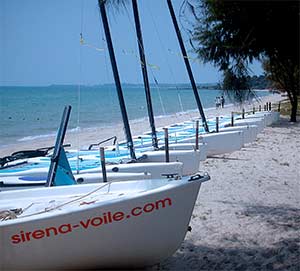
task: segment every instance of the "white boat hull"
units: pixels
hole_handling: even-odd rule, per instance
[[[19,176],[8,176],[0,179],[0,192],[3,191],[33,188],[45,186],[47,180],[47,176],[35,179],[34,177],[30,176],[25,177]],[[141,180],[145,179],[149,179],[153,178],[150,173],[146,172],[134,172],[136,173],[130,172],[107,172],[106,176],[108,182],[116,182],[134,180],[141,179]],[[96,173],[86,173],[74,175],[74,178],[78,184],[103,183],[103,176],[101,172]]]
[[[170,150],[195,150],[196,148],[195,144],[193,143],[173,143],[175,144],[170,144],[169,147]],[[202,143],[199,142],[200,162],[201,161],[205,161],[207,157],[206,148],[206,144]],[[163,150],[164,148],[164,146],[160,148]],[[191,141],[191,139],[188,139],[188,141]]]
[[[230,127],[220,128],[220,132],[237,131],[242,131],[243,133],[243,144],[247,144],[255,141],[257,137],[258,131],[257,126],[255,125],[246,125],[244,126],[238,126]]]
[[[278,112],[273,111],[271,112],[257,112],[254,114],[252,114],[246,115],[247,120],[249,117],[250,119],[257,118],[264,118],[266,126],[269,126],[278,121],[279,121],[280,115],[280,113]]]
[[[130,173],[137,172],[141,173],[146,172],[150,174],[151,174],[152,178],[160,178],[165,175],[168,174],[175,174],[180,176],[184,176],[183,175],[182,169],[183,165],[181,162],[173,162],[167,163],[159,162],[155,162],[151,163],[149,162],[147,163],[132,163],[128,164],[110,165],[106,166],[106,168],[107,172]],[[94,169],[84,170],[80,172],[82,173],[99,173],[102,171],[99,167]]]
[[[158,263],[173,254],[184,239],[202,180],[189,181],[185,180],[173,181],[164,186],[144,191],[162,180],[148,180],[133,182],[131,186],[124,182],[111,184],[108,196],[117,192],[119,198],[111,200],[104,200],[98,203],[80,205],[70,211],[60,210],[33,217],[22,218],[0,222],[0,243],[1,247],[0,270],[31,269],[39,270],[113,268],[138,268]],[[19,202],[23,199],[25,205],[33,201],[36,196],[40,201],[43,197],[58,198],[64,194],[76,194],[76,190],[86,193],[95,188],[95,184],[91,185],[42,189],[43,188],[9,192],[5,192],[1,195],[0,208],[9,205],[17,207]],[[126,185],[131,195],[121,195]]]
[[[175,162],[167,163],[157,162],[155,163],[133,163],[125,164],[107,165],[106,168],[109,176],[111,172],[124,173],[133,173],[133,175],[136,173],[142,173],[146,172],[151,174],[152,178],[159,178],[166,174],[176,174],[183,177],[182,166],[183,166],[181,162]],[[0,174],[0,182],[9,179],[9,177],[16,177],[20,178],[25,177],[42,177],[46,180],[49,168],[37,168],[13,173]],[[81,170],[79,174],[76,173],[76,171],[72,171],[76,180],[80,178],[89,179],[88,183],[100,181],[99,177],[102,171],[102,167],[97,167],[84,170]],[[117,175],[115,176],[112,175],[111,177],[117,177]]]
[[[272,124],[273,124],[279,121],[280,119],[280,112],[276,111],[272,111],[271,114],[272,112]]]
[[[199,171],[200,157],[200,151],[198,150],[170,150],[169,152],[169,156],[170,162],[174,162],[177,161],[183,163],[182,173],[184,177],[185,176],[191,175],[196,173]],[[142,160],[144,161],[142,162],[165,162],[166,157],[165,156],[165,151],[151,151],[149,152],[145,152],[146,158]]]
[[[221,154],[228,153],[241,149],[243,145],[243,136],[242,131],[231,131],[227,132],[212,133],[204,134],[200,134],[199,137],[199,141],[205,146],[206,152],[206,156],[209,156]],[[182,142],[189,142],[195,139],[193,138],[188,138],[190,139],[186,139],[179,141]],[[201,151],[201,146],[200,148],[200,153]]]
[[[265,122],[263,118],[255,118],[252,119],[248,118],[250,119],[243,119],[235,120],[234,125],[235,126],[239,126],[252,125],[256,125],[258,130],[258,133],[261,133],[264,129],[266,127]]]
[[[220,155],[218,154],[230,153],[239,150],[243,147],[243,132],[241,131],[231,131],[229,132],[223,132],[207,134],[201,135],[200,138],[203,142],[207,144],[207,156]]]

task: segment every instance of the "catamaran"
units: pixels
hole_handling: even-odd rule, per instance
[[[0,270],[31,269],[38,269],[119,268],[137,268],[155,264],[173,254],[184,239],[201,184],[210,179],[209,175],[195,175],[183,177],[172,174],[157,179],[141,178],[136,176],[136,180],[126,181],[107,182],[106,172],[103,167],[103,177],[105,183],[78,185],[73,175],[64,150],[63,143],[67,121],[69,117],[70,107],[66,107],[58,134],[45,188],[18,190],[1,192],[0,209]]]
[[[99,184],[75,185],[2,192],[0,203],[0,243],[1,247],[0,262],[0,270],[33,269],[37,270],[48,269],[55,270],[60,269],[137,268],[155,264],[170,256],[178,249],[186,234],[194,206],[201,184],[209,179],[208,175],[202,176],[197,175],[178,179],[153,179],[117,182],[111,182]]]

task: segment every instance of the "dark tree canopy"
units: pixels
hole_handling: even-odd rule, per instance
[[[264,55],[269,56],[280,55],[299,61],[299,1],[245,1],[203,0],[201,4],[201,12],[202,17],[195,29],[195,39],[199,41],[199,53],[205,60],[209,61],[213,60],[216,64],[225,65],[220,68],[225,68],[232,61],[242,59],[251,61],[255,58],[259,58]]]
[[[199,0],[194,2],[189,1],[189,7],[193,9],[197,22],[194,27],[193,38],[197,43],[196,51],[201,59],[205,62],[212,62],[221,70],[235,76],[239,80],[246,76],[248,72],[248,64],[255,59],[263,61],[268,63],[266,72],[270,74],[269,78],[276,82],[281,81],[281,89],[287,91],[292,105],[292,111],[291,120],[296,121],[297,99],[299,91],[299,1],[263,1]]]

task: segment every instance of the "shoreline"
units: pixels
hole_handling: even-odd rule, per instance
[[[287,117],[281,117],[279,122],[267,127],[260,133],[255,141],[247,144],[241,149],[232,153],[213,156],[200,163],[200,173],[207,172],[212,179],[202,184],[196,201],[189,225],[193,231],[187,233],[183,241],[175,253],[159,264],[143,270],[167,270],[174,271],[189,270],[193,271],[204,270],[221,271],[245,270],[249,271],[260,270],[298,270],[300,265],[300,240],[299,236],[300,222],[300,200],[299,196],[300,188],[300,174],[299,170],[300,158],[297,152],[300,147],[300,123],[290,123]],[[157,127],[191,119],[199,116],[198,112],[189,112],[156,120]],[[233,105],[228,105],[223,109],[217,110],[213,108],[205,109],[206,117],[210,117],[241,110]],[[147,119],[131,125],[135,135],[149,130]],[[261,103],[268,101],[277,102],[285,98],[278,95],[264,98]],[[113,130],[105,131],[101,134],[105,139],[105,132],[110,133],[114,130],[122,135],[122,125],[118,124]],[[92,134],[84,133],[80,136],[86,140],[95,140],[94,130]],[[23,146],[31,149],[34,144],[42,144],[36,141],[31,144],[25,143],[14,145],[16,147]],[[69,135],[64,143],[78,140]],[[245,110],[251,110],[256,103],[245,106]],[[98,127],[99,135],[102,131]],[[46,141],[42,140],[43,145]]]
[[[115,135],[118,139],[119,142],[125,139],[123,131],[123,124],[120,122],[106,127],[99,127],[83,128],[79,133],[75,131],[69,131],[66,133],[65,144],[71,144],[71,149],[85,148],[91,144],[99,142]],[[0,158],[11,154],[16,151],[29,150],[46,147],[53,146],[55,143],[56,132],[54,136],[41,136],[29,140],[17,141],[8,145],[0,146]],[[157,128],[179,123],[199,117],[199,113],[196,109],[195,111],[179,112],[175,114],[155,117],[155,123]],[[221,115],[228,115],[233,111],[240,111],[241,107],[230,104],[221,109],[210,108],[204,109],[205,114],[207,118],[214,117]],[[130,121],[130,125],[133,137],[144,133],[150,130],[147,117],[142,119],[132,120]],[[275,103],[285,98],[278,94],[270,94],[270,95],[262,97],[260,102],[254,101],[253,103],[244,105],[245,110],[252,110],[252,107],[269,102]]]

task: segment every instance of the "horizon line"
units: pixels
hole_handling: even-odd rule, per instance
[[[78,87],[79,86],[79,84],[66,84],[52,83],[54,84],[36,85],[0,85],[0,87],[44,87],[63,86],[74,86]],[[96,84],[80,84],[80,87],[81,86],[100,86],[111,85],[115,85],[115,83],[100,83]],[[190,83],[169,83],[163,82],[165,83],[159,83],[159,85],[190,85]],[[197,85],[205,85],[203,86],[212,85],[217,85],[220,83],[216,82],[212,82],[214,83],[197,83]],[[143,83],[132,83],[124,82],[120,84],[127,85],[143,85]],[[156,85],[156,83],[152,82],[154,83],[150,83],[150,85]]]

